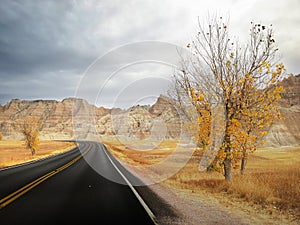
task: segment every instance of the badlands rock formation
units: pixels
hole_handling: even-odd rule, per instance
[[[101,107],[97,107],[82,99],[68,98],[62,101],[48,100],[37,100],[31,101],[14,99],[5,105],[0,107],[0,131],[3,135],[3,139],[22,139],[23,137],[18,128],[25,116],[31,116],[39,118],[42,122],[41,139],[71,139],[75,138],[86,139],[88,135],[98,135],[102,136],[119,135],[134,137],[141,139],[155,134],[155,138],[175,138],[179,136],[180,132],[180,122],[178,122],[176,109],[172,105],[170,99],[161,95],[153,106],[136,106],[132,107],[127,110],[115,109],[108,109]]]
[[[117,135],[130,138],[136,138],[140,139],[151,138],[161,139],[162,138],[176,138],[180,136],[181,128],[181,123],[176,109],[172,101],[168,98],[164,96],[160,96],[152,106],[134,106],[126,110],[116,109],[117,108],[109,109],[95,106],[82,99],[68,98],[62,101],[48,100],[37,100],[31,101],[14,99],[5,105],[0,107],[0,131],[3,135],[3,139],[23,139],[22,135],[18,130],[18,126],[24,117],[28,115],[38,117],[42,122],[41,139],[67,139],[80,138],[84,139],[89,138],[89,135],[104,136],[110,136]],[[296,145],[300,144],[300,75],[288,78],[282,82],[286,91],[282,96],[279,106],[284,119],[275,123],[270,129],[268,135],[266,136],[267,146],[281,146]]]
[[[300,145],[300,75],[296,75],[298,76],[293,76],[287,79],[283,80],[282,84],[285,89],[285,93],[282,94],[282,98],[279,103],[279,107],[281,114],[283,118],[282,120],[278,121],[271,127],[267,136],[266,135],[267,146],[281,146]]]

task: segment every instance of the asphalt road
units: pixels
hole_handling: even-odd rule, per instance
[[[44,225],[51,224],[137,224],[144,225],[151,224],[155,224],[156,219],[155,212],[162,213],[169,213],[165,206],[163,210],[158,208],[153,210],[149,208],[160,205],[161,208],[164,203],[159,203],[160,199],[146,187],[139,187],[135,188],[130,186],[117,183],[105,178],[97,173],[90,165],[91,163],[99,166],[114,179],[126,180],[129,181],[137,178],[132,175],[113,158],[102,144],[91,142],[81,142],[81,151],[77,148],[66,153],[32,163],[6,169],[0,171],[0,224],[6,225],[27,224],[33,225],[38,224]],[[143,198],[145,194],[146,202]],[[151,203],[149,207],[147,201]],[[117,170],[113,164],[117,166]]]

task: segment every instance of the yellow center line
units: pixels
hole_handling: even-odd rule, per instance
[[[1,203],[5,201],[18,193],[31,186],[32,185],[45,177],[46,177],[50,174],[55,172],[53,171],[49,172],[51,173],[46,174],[43,176],[37,179],[21,188],[7,196],[0,200],[0,204]]]
[[[44,181],[48,179],[58,173],[67,168],[76,162],[86,154],[89,152],[92,146],[90,144],[88,148],[88,149],[83,152],[82,155],[80,155],[76,157],[64,165],[40,177],[26,185],[0,200],[0,209],[4,208],[6,206],[20,197]]]

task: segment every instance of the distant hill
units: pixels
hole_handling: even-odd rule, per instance
[[[282,81],[282,85],[284,86],[285,90],[279,103],[279,107],[282,117],[283,115],[283,120],[279,121],[272,125],[266,138],[267,142],[267,146],[281,146],[300,145],[300,75],[292,76]]]
[[[42,122],[41,139],[74,139],[74,128],[76,125],[76,137],[82,135],[82,138],[86,138],[87,129],[95,128],[97,135],[106,136],[120,135],[142,139],[150,136],[154,134],[156,138],[162,138],[160,135],[167,138],[175,138],[180,136],[181,126],[178,115],[173,103],[168,97],[161,95],[153,106],[135,106],[126,110],[116,109],[109,109],[102,107],[97,107],[82,99],[74,98],[68,98],[61,101],[51,100],[35,100],[33,101],[14,99],[5,105],[0,107],[0,129],[4,139],[23,139],[22,135],[18,130],[18,125],[24,116],[31,115],[39,118]],[[282,98],[279,103],[279,107],[282,114],[285,119],[277,122],[272,126],[266,138],[267,142],[267,146],[281,146],[300,145],[300,75],[289,77],[282,82],[286,92],[282,94]]]
[[[92,105],[83,99],[71,98],[64,99],[63,101],[49,100],[35,100],[33,101],[14,99],[5,105],[0,107],[0,129],[4,139],[23,139],[22,135],[18,130],[18,125],[26,115],[30,115],[39,118],[42,122],[41,139],[70,139],[74,138],[74,124],[76,124],[76,130],[80,131],[81,127],[85,127],[93,122],[98,134],[103,136],[118,135],[125,135],[132,137],[142,138],[150,135],[154,127],[158,130],[160,125],[152,125],[159,120],[163,124],[168,127],[167,138],[176,138],[180,133],[180,124],[177,119],[177,113],[167,97],[160,96],[155,104],[151,106],[136,106],[132,107],[127,110],[115,109],[109,109]],[[87,132],[84,129],[82,133]]]

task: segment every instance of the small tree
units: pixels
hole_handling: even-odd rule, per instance
[[[221,146],[217,147],[218,155],[214,163],[222,166],[226,181],[231,181],[232,166],[236,167],[241,160],[241,173],[245,168],[245,163],[248,153],[255,151],[258,141],[266,134],[269,127],[275,119],[279,118],[279,112],[275,104],[280,98],[280,93],[284,90],[280,83],[284,76],[284,66],[275,62],[276,49],[272,26],[267,27],[263,25],[251,23],[250,32],[250,39],[248,44],[241,46],[238,41],[234,41],[229,35],[228,28],[228,21],[224,22],[223,18],[217,16],[208,20],[208,24],[204,25],[199,21],[199,31],[192,43],[186,46],[192,50],[194,57],[188,58],[183,58],[181,71],[175,75],[175,92],[179,100],[186,99],[192,104],[198,113],[196,121],[198,131],[196,140],[204,146],[211,144],[212,136],[214,115],[219,115],[218,111],[222,113],[224,127]]]
[[[32,155],[34,155],[38,149],[39,147],[40,142],[39,141],[39,134],[41,126],[40,120],[36,118],[29,116],[28,116],[24,118],[20,125],[20,129],[23,134],[25,138],[25,143],[27,148],[30,149]]]

